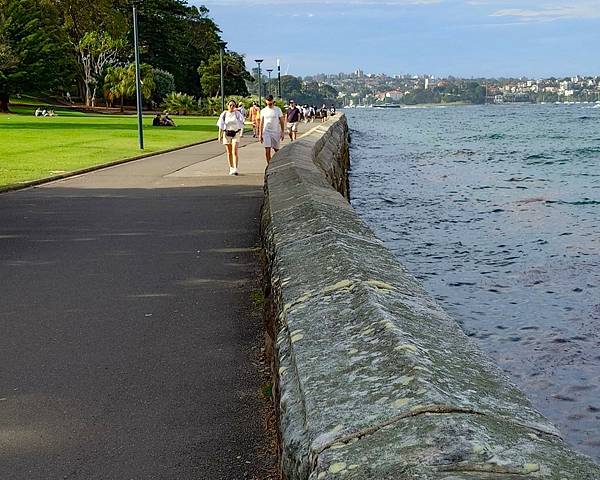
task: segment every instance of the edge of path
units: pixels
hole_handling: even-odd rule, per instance
[[[168,153],[215,141],[217,137],[196,142],[182,145],[162,150],[142,154],[95,165],[43,178],[5,186],[0,186],[0,194],[7,192],[23,189],[83,174],[109,167],[162,154]]]

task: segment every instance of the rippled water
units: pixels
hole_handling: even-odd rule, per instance
[[[527,394],[536,406],[560,428],[568,442],[600,462],[600,109],[585,104],[564,106],[552,105],[441,107],[387,110],[369,109],[346,110],[351,132],[351,191],[353,207],[473,338],[485,349]]]

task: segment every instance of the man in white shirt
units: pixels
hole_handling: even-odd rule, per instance
[[[280,143],[284,138],[284,134],[285,118],[283,113],[280,108],[274,105],[274,100],[272,95],[268,95],[265,99],[267,106],[260,111],[260,142],[264,144],[267,164],[271,161],[271,147],[276,153],[280,147]]]

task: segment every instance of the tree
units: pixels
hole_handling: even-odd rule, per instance
[[[148,64],[140,64],[140,74],[141,94],[144,99],[149,99],[151,98],[155,88],[154,75],[154,70],[152,66]],[[136,82],[135,63],[130,63],[127,68],[127,96],[134,96],[136,91]]]
[[[60,25],[58,13],[51,3],[41,0],[0,0],[0,112],[8,112],[10,94],[18,92],[50,90],[56,88],[69,79],[73,66],[64,55],[67,41],[66,33]]]
[[[136,88],[136,83],[135,64],[131,64],[126,67],[114,66],[108,67],[106,75],[104,79],[104,88],[105,98],[111,101],[114,99],[120,99],[120,111],[124,112],[124,97],[135,96]],[[142,96],[147,99],[151,98],[155,86],[154,79],[154,71],[151,65],[141,63],[140,67]]]
[[[321,84],[318,91],[320,96],[325,103],[334,103],[338,95],[338,91],[332,86],[327,84]]]
[[[175,90],[175,83],[174,76],[170,73],[166,71],[159,69],[154,69],[154,78],[155,88],[153,96],[153,100],[158,103],[162,102],[167,95]]]
[[[77,51],[80,63],[82,67],[82,79],[84,86],[85,102],[86,106],[95,106],[95,101],[98,81],[100,77],[104,72],[105,68],[116,63],[119,54],[125,46],[125,41],[122,39],[116,39],[106,32],[94,31],[85,34],[77,46]]]
[[[95,0],[92,4],[87,0],[52,0],[58,10],[61,20],[68,35],[70,47],[65,50],[65,55],[71,57],[78,73],[76,81],[81,98],[86,96],[86,90],[84,66],[80,57],[79,48],[85,36],[93,32],[103,32],[114,38],[124,38],[129,29],[126,16],[121,13],[119,7],[124,5],[124,0]],[[88,96],[88,104],[91,104],[91,91]],[[105,72],[100,72],[101,79]]]
[[[119,7],[125,4],[123,0],[94,0],[93,7],[88,0],[52,0],[59,12],[73,47],[79,44],[80,42],[87,33],[93,31],[99,31],[106,32],[113,37],[118,38],[123,37],[129,28],[126,17],[121,12]]]
[[[120,99],[120,111],[124,112],[124,98],[126,94],[127,87],[126,82],[127,71],[125,67],[117,66],[108,67],[104,82],[104,98],[111,104],[116,99]]]
[[[204,7],[189,6],[185,0],[146,0],[138,3],[138,15],[140,30],[140,42],[143,48],[143,60],[151,64],[155,67],[173,73],[177,90],[197,95],[201,94],[199,79],[197,69],[200,64],[211,56],[219,52],[220,31],[214,21],[208,17],[208,10]],[[126,0],[122,11],[129,19],[131,26],[131,5],[136,0]]]
[[[247,96],[249,93],[246,85],[246,81],[251,81],[252,77],[246,69],[243,56],[234,52],[228,52],[223,55],[224,85],[226,95],[236,95]],[[202,90],[206,96],[216,96],[221,94],[220,89],[220,54],[215,54],[202,64],[198,68]]]
[[[302,81],[298,78],[291,75],[283,75],[281,78],[281,83],[282,95],[289,99],[292,98],[298,101],[301,95],[302,97]]]

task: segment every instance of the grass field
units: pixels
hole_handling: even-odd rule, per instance
[[[73,111],[56,109],[57,117],[34,117],[32,107],[11,104],[11,114],[0,114],[0,188],[81,169],[146,153],[154,152],[217,137],[216,119],[211,117],[173,117],[177,124],[175,128],[151,126],[152,116],[144,116],[144,151],[139,151],[137,133],[137,117],[132,115],[117,115],[85,114]]]

